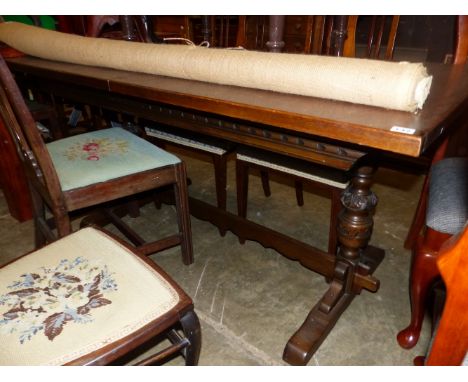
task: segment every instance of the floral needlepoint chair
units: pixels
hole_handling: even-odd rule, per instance
[[[72,233],[70,213],[90,207],[99,208],[100,213],[93,213],[94,219],[85,219],[86,223],[92,222],[101,225],[112,223],[135,245],[139,254],[148,255],[177,245],[181,245],[182,259],[185,264],[192,264],[193,258],[190,219],[188,211],[188,201],[185,165],[180,159],[145,140],[121,128],[114,128],[99,130],[58,140],[45,144],[13,78],[3,58],[0,55],[0,117],[16,145],[18,155],[21,160],[30,189],[33,203],[36,238],[36,248]],[[116,203],[147,191],[152,191],[164,186],[172,186],[175,194],[178,228],[178,232],[170,236],[148,243],[121,218],[126,213],[125,208],[114,208]],[[48,208],[53,221],[45,214]]]
[[[197,365],[200,349],[201,333],[198,319],[193,310],[192,301],[174,281],[153,262],[131,250],[125,243],[93,227],[86,227],[36,251],[23,256],[0,269],[0,365],[101,365],[118,362],[131,351],[135,358],[139,346],[164,333],[173,344],[162,350],[157,346],[158,352],[134,364],[148,364],[159,363],[166,357],[182,352],[187,365]]]

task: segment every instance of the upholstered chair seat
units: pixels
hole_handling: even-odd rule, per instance
[[[145,140],[121,128],[116,127],[107,129],[94,131],[66,138],[47,144],[47,148],[54,164],[63,191],[70,190],[140,172],[171,165],[181,162],[179,158],[159,148]]]
[[[5,365],[60,365],[70,363],[83,364],[94,358],[91,354],[98,353],[104,357],[130,341],[135,340],[151,326],[167,324],[175,315],[179,320],[180,311],[191,305],[190,299],[175,288],[169,278],[149,261],[145,261],[124,245],[100,230],[88,227],[67,236],[43,248],[24,256],[0,269],[0,364]],[[108,352],[100,352],[106,347]]]

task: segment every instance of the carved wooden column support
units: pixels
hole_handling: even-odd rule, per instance
[[[315,305],[302,325],[288,342],[284,350],[283,359],[287,362],[294,365],[305,365],[310,359],[334,326],[343,312],[362,288],[356,282],[356,275],[368,275],[377,267],[368,266],[364,258],[364,251],[373,252],[369,256],[383,258],[383,254],[367,247],[373,229],[373,216],[377,201],[377,197],[370,189],[375,168],[368,166],[363,166],[357,169],[356,173],[347,189],[343,193],[341,199],[343,209],[339,216],[338,228],[338,234],[340,245],[336,259],[334,274],[327,291],[319,302]],[[369,276],[374,281],[371,290],[376,291],[379,285],[378,281]]]
[[[366,166],[359,168],[355,176],[348,187],[343,192],[341,199],[344,208],[340,214],[339,218],[338,233],[341,246],[338,255],[350,263],[355,264],[358,259],[362,250],[367,244],[371,236],[373,225],[373,213],[378,200],[376,196],[370,189],[372,182],[372,177],[375,171],[374,168]]]
[[[269,16],[269,40],[266,44],[270,52],[281,52],[285,45],[285,43],[283,40],[283,35],[285,19],[285,16],[275,15],[273,16]]]

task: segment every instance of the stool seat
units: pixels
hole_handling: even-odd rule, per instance
[[[161,140],[196,149],[218,155],[223,155],[227,153],[228,149],[227,145],[223,145],[219,140],[217,142],[209,137],[202,137],[198,135],[193,135],[175,128],[168,129],[162,126],[152,126],[148,127],[145,127],[146,135],[157,138]],[[176,134],[172,133],[176,130]]]
[[[335,170],[317,165],[309,162],[260,150],[255,150],[245,147],[238,149],[235,157],[239,160],[263,167],[279,172],[284,173],[315,182],[326,184],[333,187],[341,189],[345,189],[349,183],[349,174],[342,171]]]
[[[0,365],[58,365],[65,364],[129,337],[135,336],[138,331],[156,320],[161,319],[179,304],[187,305],[163,275],[119,242],[97,229],[88,227],[69,235],[41,249],[24,256],[0,269],[0,361]]]

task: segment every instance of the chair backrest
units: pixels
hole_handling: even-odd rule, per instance
[[[48,151],[34,120],[12,75],[3,57],[0,54],[0,115],[16,146],[17,151],[29,183],[37,189],[49,204],[56,203],[59,205],[63,202],[63,198],[59,180]]]
[[[381,59],[381,49],[385,44],[386,48],[384,58],[386,60],[392,60],[395,46],[396,37],[398,29],[400,16],[368,16],[371,18],[369,29],[367,32],[367,46],[363,57],[374,59]],[[351,57],[356,57],[356,35],[359,16],[348,16],[347,38],[344,44],[344,56]],[[390,20],[390,26],[388,31],[386,30],[387,20]]]

